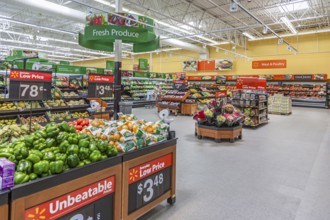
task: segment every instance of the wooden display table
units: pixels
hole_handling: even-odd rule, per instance
[[[242,125],[237,126],[233,127],[219,127],[203,125],[196,123],[195,126],[195,135],[199,138],[197,139],[202,139],[203,137],[207,137],[214,138],[216,143],[217,142],[221,142],[222,139],[229,139],[231,143],[234,142],[235,138],[242,139]]]
[[[14,187],[11,192],[11,220],[36,219],[55,219],[59,220],[76,219],[98,219],[117,220],[121,219],[121,192],[122,156],[118,156],[82,167],[73,169],[58,175],[48,177]]]
[[[182,103],[181,110],[181,114],[188,115],[193,115],[197,110],[197,104],[193,103]]]
[[[122,219],[129,220],[138,218],[165,200],[171,204],[175,204],[175,192],[176,170],[176,144],[177,140],[174,138],[139,150],[124,154],[123,157],[122,208]]]
[[[0,193],[0,219],[3,220],[8,220],[9,218],[9,207],[8,203],[9,191],[3,191],[1,192]]]

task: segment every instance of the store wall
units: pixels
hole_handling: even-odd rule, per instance
[[[286,40],[299,50],[299,53],[296,55],[288,50],[285,44],[279,45],[277,39],[259,41],[247,42],[247,50],[236,48],[237,52],[253,58],[253,60],[282,59],[287,59],[287,68],[283,69],[252,69],[252,61],[248,61],[245,59],[235,58],[232,54],[221,51],[217,52],[212,47],[210,50],[210,59],[225,58],[234,59],[234,70],[218,72],[188,72],[187,75],[237,75],[266,74],[287,74],[322,73],[330,73],[330,33],[324,33],[318,34],[286,38]],[[152,59],[152,67],[151,71],[156,72],[178,72],[182,71],[182,62],[188,60],[199,60],[199,54],[183,50],[176,50],[157,54],[153,52]],[[133,64],[137,64],[139,58],[146,58],[150,60],[150,54],[146,54],[142,55],[137,55],[130,59],[123,59],[123,70],[132,70]],[[73,65],[97,67],[105,68],[105,63],[107,59],[99,59],[91,61],[75,62]],[[222,45],[221,47],[232,51],[231,45]]]

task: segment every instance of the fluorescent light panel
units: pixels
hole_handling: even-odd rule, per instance
[[[295,0],[297,1],[292,1],[289,3],[279,5],[278,7],[282,14],[283,13],[287,13],[302,10],[310,8],[308,3],[307,1]]]
[[[280,19],[289,29],[293,34],[297,34],[298,33],[294,26],[292,24],[287,17],[281,17],[281,19]]]
[[[247,32],[243,32],[242,34],[250,39],[253,39],[251,40],[256,39],[254,36]]]

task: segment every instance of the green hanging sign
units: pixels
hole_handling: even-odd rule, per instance
[[[54,65],[54,70],[56,67],[56,73],[75,74],[84,74],[81,67],[77,66],[61,65]]]
[[[144,59],[140,58],[139,61],[139,70],[148,70],[149,68],[148,63],[148,59]]]
[[[134,70],[133,74],[133,77],[150,78],[150,73],[148,72],[136,72]]]
[[[66,61],[59,61],[59,64],[62,65],[70,65],[70,62]]]
[[[102,51],[113,52],[114,48],[113,44],[116,39],[120,39],[125,43],[133,43],[133,52],[143,52],[157,50],[160,46],[159,39],[154,32],[153,27],[142,25],[136,22],[137,21],[143,22],[152,26],[154,26],[154,22],[152,19],[142,16],[124,13],[122,15],[131,19],[124,18],[111,14],[102,13],[93,15],[87,17],[87,23],[83,34],[79,34],[79,44],[84,47],[91,49],[100,50]]]

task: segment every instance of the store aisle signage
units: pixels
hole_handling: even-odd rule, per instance
[[[79,34],[79,44],[84,47],[91,49],[99,50],[103,51],[112,52],[114,51],[113,44],[116,39],[120,39],[125,43],[133,43],[133,52],[144,52],[156,50],[160,47],[159,40],[155,33],[153,28],[154,24],[153,20],[147,17],[133,14],[125,13],[121,13],[121,16],[110,14],[104,13],[99,14],[95,14],[87,16],[86,21],[86,26],[83,34]],[[137,23],[137,21],[145,23],[146,24]]]
[[[10,76],[9,99],[16,100],[27,100],[25,101],[34,100],[46,100],[51,99],[52,73],[50,72],[31,71],[21,70],[10,70]]]
[[[294,80],[312,80],[313,79],[313,75],[309,74],[311,75],[294,75]]]
[[[259,60],[255,61],[252,61],[252,69],[269,69],[286,68],[287,66],[287,61],[285,60]]]
[[[217,97],[215,98],[220,98],[228,96],[227,95],[227,91],[226,90],[224,91],[220,91],[216,92],[215,96]]]
[[[88,97],[91,98],[99,98],[110,97],[112,96],[113,88],[114,77],[109,75],[91,74],[89,74],[88,77]]]
[[[28,209],[24,211],[25,220],[41,219],[54,220],[67,220],[100,219],[107,219],[111,220],[113,217],[113,195],[115,191],[115,178],[116,177],[112,176],[89,185],[54,199],[44,203]]]
[[[128,214],[144,206],[158,198],[169,190],[171,185],[171,170],[173,162],[173,158],[172,153],[163,156],[156,159],[132,168],[129,171],[128,181],[129,185],[129,192],[128,196],[129,201]]]
[[[140,58],[139,61],[139,70],[149,70],[148,59],[144,59]]]
[[[236,79],[236,85],[237,89],[255,90],[266,90],[266,79],[261,78],[249,77],[241,77]]]

